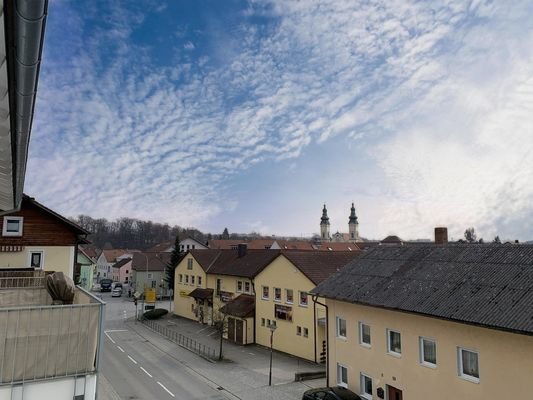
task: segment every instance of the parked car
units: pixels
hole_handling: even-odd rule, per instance
[[[122,287],[118,287],[116,286],[112,291],[112,297],[121,297],[122,293]]]
[[[362,400],[362,398],[358,395],[348,389],[341,387],[326,387],[322,388],[318,388],[307,390],[303,395],[302,400]]]
[[[114,289],[118,287],[122,289],[123,289],[122,283],[118,282],[113,282],[112,287]]]
[[[100,282],[100,290],[101,292],[110,291],[112,290],[112,280],[110,279],[102,279]]]

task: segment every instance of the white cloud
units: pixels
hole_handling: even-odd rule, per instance
[[[394,229],[402,236],[417,236],[438,220],[457,226],[456,231],[471,223],[492,234],[496,228],[512,222],[489,222],[505,216],[530,214],[527,166],[531,127],[526,116],[530,113],[531,32],[523,29],[527,20],[528,2],[514,4],[513,8],[488,2],[441,2],[373,1],[363,3],[333,0],[292,2],[277,0],[252,2],[243,13],[246,20],[213,46],[216,52],[191,59],[192,52],[172,68],[152,65],[150,51],[131,42],[131,33],[145,21],[141,13],[114,6],[104,25],[90,35],[82,31],[68,41],[76,50],[72,61],[46,56],[40,85],[28,177],[28,189],[68,214],[82,212],[110,217],[125,215],[177,222],[185,225],[204,224],[227,207],[237,207],[235,198],[224,190],[224,183],[252,164],[299,157],[311,142],[323,143],[347,136],[359,141],[383,170],[380,193],[391,193],[390,202],[371,235],[379,236]],[[271,17],[276,23],[263,30],[249,24],[253,14]],[[196,27],[176,27],[176,36],[181,40]],[[112,63],[104,60],[110,48],[117,51]],[[196,48],[191,40],[178,46],[190,51]],[[369,209],[379,202],[367,196]],[[57,56],[54,42],[49,54]]]

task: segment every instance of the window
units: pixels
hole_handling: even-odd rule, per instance
[[[243,288],[243,282],[241,281],[237,281],[237,286],[236,291],[238,292],[242,292]]]
[[[195,249],[195,245],[193,243],[192,248],[193,249]]]
[[[130,272],[127,270],[124,272],[127,274]]]
[[[153,273],[147,273],[147,279],[153,279]]]
[[[348,386],[347,368],[341,364],[337,364],[337,382],[338,386],[339,386],[347,388]]]
[[[216,292],[217,296],[219,293],[220,295],[221,289],[222,280],[219,278],[217,278],[216,283]]]
[[[281,288],[274,288],[274,301],[278,301],[277,302],[281,301]]]
[[[359,322],[359,343],[364,346],[369,347],[371,346],[371,332],[370,325]]]
[[[152,280],[151,283],[151,288],[156,288],[156,286],[157,282],[154,280]]]
[[[302,334],[302,328],[301,326],[297,326],[296,329],[296,335],[301,336]]]
[[[187,250],[191,249],[190,248],[190,245],[186,245]]]
[[[370,400],[372,397],[373,387],[372,382],[372,378],[362,373],[361,373],[360,377],[361,381],[360,385],[361,389],[361,395],[365,398]]]
[[[391,330],[387,330],[387,336],[388,352],[393,355],[400,356],[401,354],[401,335],[399,332]]]
[[[184,244],[180,245],[181,250],[183,251],[184,249],[184,245],[182,245]]]
[[[269,319],[267,319],[267,326],[268,328],[271,324],[271,320]]]
[[[278,319],[285,320],[291,322],[292,322],[292,307],[285,306],[277,304],[275,306],[275,317]]]
[[[244,289],[245,293],[250,293],[250,282],[246,281],[245,283],[244,281]]]
[[[338,338],[341,338],[346,339],[346,320],[342,318],[337,316],[336,319],[336,333]]]
[[[277,323],[274,319],[273,321],[272,319],[271,324],[270,326],[275,327],[277,326]]]
[[[197,276],[198,280],[197,278],[198,286],[200,286],[202,285],[202,278],[201,276]]]
[[[181,274],[179,274],[179,283],[182,283],[183,281],[183,275]]]
[[[44,262],[44,252],[42,251],[31,251],[30,254],[30,266],[31,268],[42,269]]]
[[[2,231],[3,236],[22,236],[23,230],[23,217],[10,217],[6,216],[3,220],[3,233]]]
[[[458,355],[459,375],[461,377],[474,382],[479,382],[479,368],[478,353],[474,351],[462,348],[458,348]]]
[[[291,289],[286,289],[286,303],[291,304],[293,304],[293,290]]]
[[[305,328],[304,326],[303,331],[303,335],[304,337],[308,337],[308,328]]]
[[[269,287],[267,286],[262,286],[262,299],[267,300],[269,299]]]
[[[189,282],[189,275],[185,275],[185,284],[188,284]]]
[[[301,306],[307,306],[308,304],[307,292],[299,292],[299,299],[300,297],[299,304]]]
[[[192,258],[189,258],[187,261],[187,269],[192,270],[193,266],[193,262]]]
[[[419,338],[420,344],[420,360],[421,364],[432,367],[435,367],[437,363],[436,358],[436,342],[433,340],[421,337]]]
[[[261,326],[265,326],[265,318],[261,318]]]
[[[195,283],[195,276],[193,275],[191,275],[191,285],[194,285]]]

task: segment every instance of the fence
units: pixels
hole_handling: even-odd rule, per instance
[[[41,288],[45,286],[45,275],[43,271],[19,271],[21,272],[13,271],[0,271],[0,288]]]
[[[218,356],[217,351],[208,346],[201,343],[169,328],[161,325],[156,321],[144,319],[142,322],[151,329],[175,343],[209,360],[215,361],[218,360]]]
[[[104,304],[89,293],[77,288],[74,303],[70,305],[50,305],[51,299],[44,288],[29,287],[25,286],[27,281],[23,280],[20,287],[7,286],[0,290],[0,386],[60,377],[84,375],[97,371],[103,323]]]

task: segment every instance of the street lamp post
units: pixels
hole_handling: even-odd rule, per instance
[[[148,258],[146,254],[144,253],[139,253],[142,254],[145,258],[145,269],[146,269],[144,282],[143,295],[143,304],[141,312],[141,316],[144,313],[145,309],[145,300],[147,284],[148,274]]]
[[[272,366],[273,346],[273,336],[274,332],[276,329],[277,328],[275,324],[270,324],[269,327],[271,335],[270,336],[270,358],[269,377],[269,386],[273,385],[272,384]]]

